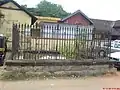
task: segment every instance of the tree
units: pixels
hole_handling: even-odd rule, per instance
[[[62,6],[57,4],[52,3],[45,0],[42,1],[38,4],[36,8],[27,8],[32,14],[40,16],[47,16],[56,17],[63,18],[69,15],[71,13],[68,13],[64,10]]]
[[[37,8],[27,8],[28,11],[32,13],[30,14],[37,15],[38,17],[39,13]]]

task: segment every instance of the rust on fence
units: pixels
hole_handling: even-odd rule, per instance
[[[93,60],[98,58],[100,59],[107,58],[107,56],[110,52],[110,47],[104,46],[104,44],[109,43],[111,39],[110,38],[110,32],[103,33],[101,32],[96,32],[95,28],[92,26],[87,26],[73,25],[58,23],[49,23],[45,22],[47,23],[41,23],[30,26],[25,24],[26,25],[21,24],[17,25],[13,25],[12,47],[12,51],[13,55],[12,54],[12,59],[17,60],[43,60],[43,59],[47,60],[51,59],[58,60],[78,60],[93,59]],[[103,52],[101,54],[101,51],[105,51]]]

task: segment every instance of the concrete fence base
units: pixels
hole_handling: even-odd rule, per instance
[[[1,69],[0,73],[1,75],[0,74],[0,79],[5,80],[16,80],[31,79],[38,79],[42,78],[42,79],[46,78],[65,77],[75,77],[90,76],[95,76],[102,75],[108,73],[116,73],[116,69],[112,67],[110,69],[109,65],[93,65],[89,66],[85,65],[87,66],[83,65],[85,66],[37,66],[33,67],[29,66],[22,67],[14,66],[8,66],[4,69]]]

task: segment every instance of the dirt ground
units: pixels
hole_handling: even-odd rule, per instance
[[[120,72],[116,73],[119,75],[110,76],[106,75],[108,76],[93,77],[89,77],[76,79],[62,79],[46,80],[41,80],[21,81],[0,81],[0,90],[117,90],[117,89],[102,89],[104,88],[120,88]],[[120,89],[118,89],[119,90],[120,90]]]

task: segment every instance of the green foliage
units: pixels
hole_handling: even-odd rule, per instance
[[[63,48],[62,45],[59,50],[59,51],[62,55],[68,59],[75,59],[76,55],[75,50],[75,46],[73,45],[64,44]]]
[[[42,16],[54,17],[63,18],[69,15],[71,13],[68,13],[64,10],[62,6],[57,4],[52,3],[45,0],[42,1],[38,4],[36,8],[27,8],[28,11],[35,15]]]
[[[61,46],[59,50],[61,51],[59,51],[62,55],[68,59],[78,59],[79,60],[87,58],[87,51],[85,47],[86,43],[85,40],[76,40],[75,39],[74,44],[64,44],[64,45],[62,48]]]
[[[37,8],[27,8],[28,11],[32,13],[31,14],[38,16],[39,16],[39,12]]]

